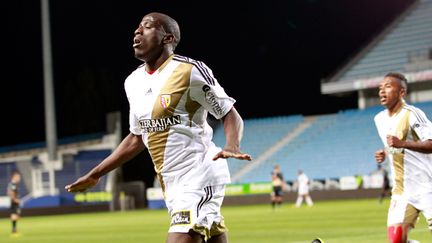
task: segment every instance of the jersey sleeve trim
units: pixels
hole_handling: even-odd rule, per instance
[[[172,59],[180,62],[187,63],[194,65],[204,78],[207,84],[211,85],[215,85],[215,81],[213,76],[211,75],[209,70],[201,61],[197,61],[190,58],[178,55],[175,55]]]

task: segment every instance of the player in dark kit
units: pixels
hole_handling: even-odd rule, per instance
[[[283,192],[284,182],[283,175],[282,173],[279,165],[275,165],[273,170],[271,173],[271,175],[273,190],[271,194],[271,201],[272,209],[274,210],[276,206],[281,206],[283,199]]]
[[[387,194],[391,196],[391,190],[390,181],[389,177],[388,172],[381,164],[378,164],[378,171],[383,174],[383,179],[382,190],[379,199],[379,203],[382,203]]]
[[[21,213],[20,202],[18,190],[18,187],[21,180],[21,176],[19,172],[18,171],[14,171],[11,176],[10,183],[9,181],[8,188],[8,195],[11,201],[10,204],[10,217],[12,224],[12,233],[14,236],[17,232],[17,222],[20,217]]]

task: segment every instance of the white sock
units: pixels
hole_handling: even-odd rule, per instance
[[[300,207],[302,203],[303,199],[303,197],[298,197],[297,196],[296,207]]]
[[[308,196],[306,197],[306,201],[308,205],[309,206],[313,206],[313,202],[310,196]]]

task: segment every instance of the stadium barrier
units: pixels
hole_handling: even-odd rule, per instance
[[[363,187],[366,183],[359,184],[356,177],[352,176],[342,180],[341,184],[339,187],[334,180],[328,180],[331,186],[326,187],[330,189],[325,191],[326,186],[315,186],[320,189],[311,190],[310,193],[314,200],[314,201],[334,199],[345,199],[368,198],[378,197],[381,191],[380,180],[371,175],[367,177],[376,179],[368,179],[367,188]],[[263,182],[259,183],[254,183],[232,184],[227,185],[225,194],[224,205],[236,205],[255,204],[268,203],[272,190],[272,186],[271,182]],[[146,192],[149,209],[155,209],[166,208],[161,187],[155,188],[148,188]],[[297,197],[297,191],[295,186],[293,190],[286,190],[283,195],[285,203],[291,201],[294,203]],[[344,181],[348,181],[346,185]],[[319,183],[319,181],[314,182]]]

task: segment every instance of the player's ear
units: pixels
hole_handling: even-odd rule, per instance
[[[165,35],[163,39],[163,43],[166,44],[173,44],[175,40],[175,38],[173,34],[169,33],[165,34]]]
[[[400,91],[400,96],[404,98],[408,95],[408,87],[406,82],[401,81],[400,85],[401,85],[400,89],[399,93]]]
[[[407,89],[403,87],[402,87],[399,92],[400,92],[400,96],[403,98],[405,98],[407,95]]]

